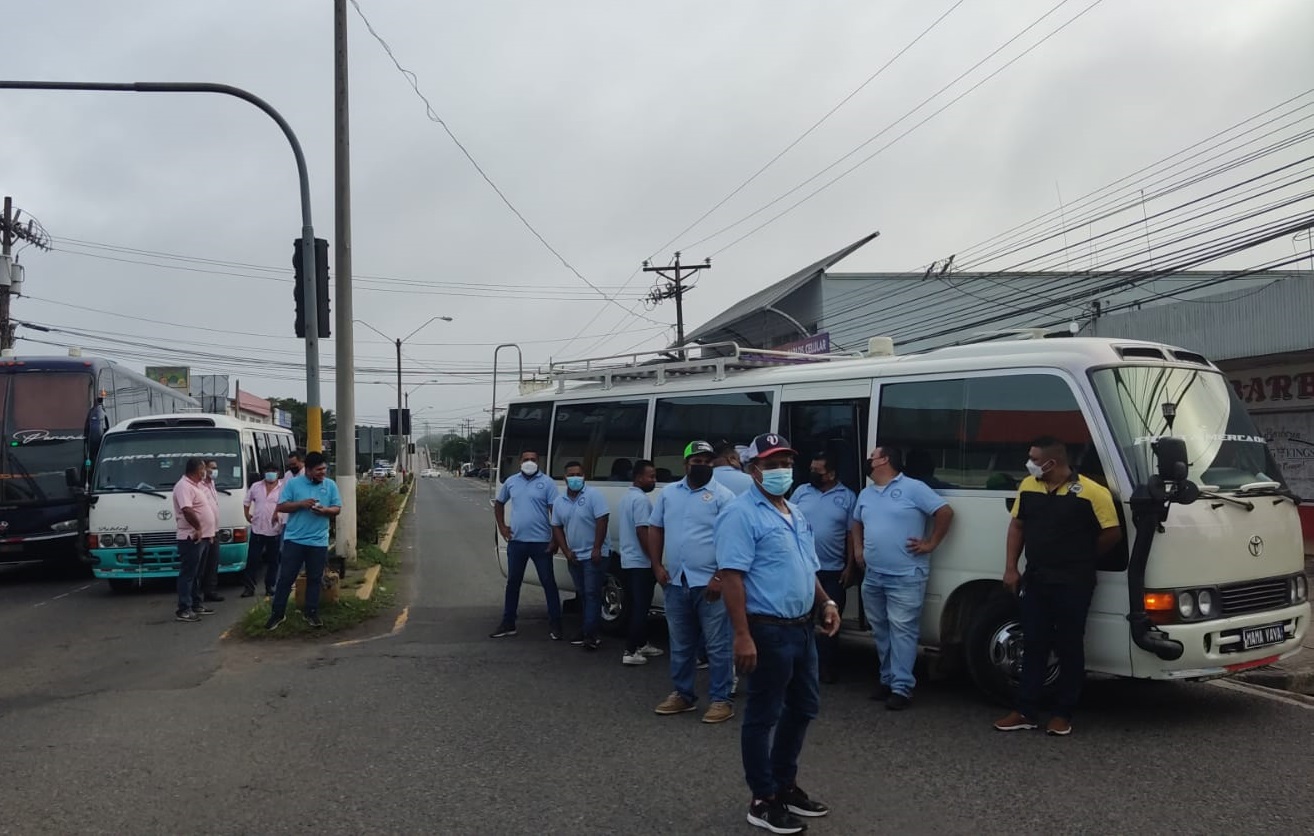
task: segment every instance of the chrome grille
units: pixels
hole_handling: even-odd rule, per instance
[[[177,538],[176,531],[167,531],[165,532],[152,532],[134,533],[129,535],[130,542],[134,547],[139,540],[143,547],[175,546]]]
[[[1278,578],[1220,587],[1221,609],[1224,616],[1285,608],[1291,602],[1287,578]]]

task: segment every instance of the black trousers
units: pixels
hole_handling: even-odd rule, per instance
[[[202,542],[202,557],[198,575],[198,579],[202,595],[207,596],[218,594],[218,576],[219,546],[216,538],[212,538]]]

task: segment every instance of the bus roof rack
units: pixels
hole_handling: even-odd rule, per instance
[[[635,352],[617,355],[550,362],[548,376],[559,392],[564,390],[567,381],[596,381],[609,390],[615,382],[654,378],[658,386],[664,384],[668,377],[687,376],[711,372],[714,380],[723,380],[728,372],[790,364],[826,362],[854,358],[853,354],[812,354],[746,347],[734,342],[718,342],[653,351]],[[702,351],[704,356],[694,358],[686,356],[691,351]]]

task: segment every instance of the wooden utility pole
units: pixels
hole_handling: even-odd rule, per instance
[[[11,349],[13,345],[13,329],[10,312],[11,294],[10,277],[6,276],[0,282],[0,349]],[[11,196],[4,196],[3,204],[2,254],[6,257],[0,260],[0,269],[8,269],[10,260],[13,237],[13,205]]]
[[[681,265],[681,252],[675,252],[673,267],[652,267],[646,259],[643,263],[643,271],[656,273],[667,281],[667,285],[654,287],[647,298],[654,306],[665,300],[674,298],[676,305],[677,348],[683,348],[684,342],[683,295],[692,289],[684,285],[685,279],[695,276],[699,271],[710,269],[710,258],[706,258],[703,264],[693,265]],[[673,270],[673,275],[667,275],[667,270]]]

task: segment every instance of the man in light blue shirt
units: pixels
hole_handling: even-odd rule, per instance
[[[817,649],[813,636],[814,610],[820,608],[824,632],[832,638],[840,627],[837,603],[828,599],[817,578],[819,565],[812,526],[797,506],[783,498],[793,484],[794,451],[784,437],[770,433],[758,436],[749,447],[751,475],[756,487],[730,504],[716,523],[715,542],[728,616],[732,625],[735,664],[749,679],[741,733],[741,751],[746,780],[752,793],[747,821],[776,833],[798,833],[806,828],[795,816],[820,817],[830,812],[827,806],[810,798],[797,784],[798,760],[809,723],[819,712]]]
[[[849,545],[849,528],[856,496],[852,490],[838,481],[837,471],[831,455],[818,452],[811,461],[808,484],[797,487],[791,499],[812,526],[820,565],[817,576],[829,599],[836,602],[842,618],[846,603],[846,589],[853,574],[852,555]],[[839,649],[838,637],[817,636],[820,681],[833,684],[837,679],[836,659]]]
[[[276,511],[289,515],[283,534],[279,573],[266,630],[274,630],[285,621],[287,601],[297,576],[304,565],[307,577],[304,615],[310,626],[317,628],[324,626],[317,613],[324,571],[327,564],[327,549],[329,541],[329,521],[341,511],[341,497],[335,482],[327,478],[327,460],[321,452],[310,452],[305,459],[304,474],[289,481],[284,487]]]
[[[524,451],[520,458],[520,472],[505,479],[494,503],[494,516],[500,534],[506,542],[507,576],[503,614],[500,624],[490,637],[499,638],[515,636],[520,591],[528,563],[532,560],[545,595],[549,618],[549,636],[553,641],[563,638],[561,619],[561,605],[554,573],[553,556],[555,549],[550,519],[550,509],[557,496],[556,484],[539,470],[537,451]],[[505,522],[505,504],[511,502],[511,524]]]
[[[609,519],[609,509],[603,494],[586,486],[583,467],[578,461],[571,461],[565,467],[566,492],[553,502],[551,513],[556,545],[567,558],[570,575],[581,601],[583,620],[582,631],[570,644],[595,651],[601,645],[598,631],[601,618],[601,593],[606,570],[604,547]]]
[[[741,455],[739,446],[727,441],[721,441],[716,451],[717,457],[714,463],[713,470],[713,478],[737,496],[741,495],[751,489],[754,483],[753,478],[742,471]]]
[[[868,461],[871,483],[859,494],[853,513],[852,538],[856,565],[866,567],[861,597],[880,657],[880,681],[872,699],[884,699],[889,710],[902,710],[910,706],[915,680],[912,669],[916,660],[921,614],[929,570],[929,554],[940,544],[949,529],[954,513],[945,500],[921,481],[902,475],[903,453],[896,447],[880,445],[874,449]],[[927,536],[928,520],[932,523],[932,532]]]
[[[694,687],[697,645],[700,629],[709,659],[709,707],[702,720],[706,723],[722,723],[735,715],[730,699],[734,676],[732,652],[725,607],[715,587],[708,590],[716,570],[716,552],[713,538],[716,517],[736,496],[712,478],[713,447],[706,441],[693,441],[685,448],[685,478],[666,487],[659,495],[649,519],[649,550],[653,556],[663,556],[668,583],[664,584],[665,613],[669,628],[671,680],[675,690],[654,709],[658,715],[671,715],[695,710],[696,702]]]
[[[620,561],[627,593],[628,625],[626,648],[622,658],[622,664],[634,666],[647,664],[649,658],[662,655],[662,651],[648,643],[647,627],[656,583],[669,581],[659,555],[654,559],[648,548],[648,530],[652,507],[650,496],[656,485],[656,472],[652,461],[641,459],[633,464],[633,483],[620,500],[618,511]]]

